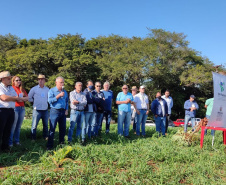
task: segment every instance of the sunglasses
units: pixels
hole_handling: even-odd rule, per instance
[[[102,87],[100,86],[95,86],[98,87]]]
[[[129,89],[127,88],[122,88],[125,89]]]
[[[17,82],[22,80],[15,80]]]

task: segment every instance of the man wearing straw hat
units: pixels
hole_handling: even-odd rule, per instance
[[[48,94],[49,88],[45,86],[45,83],[47,80],[45,76],[46,75],[39,74],[38,77],[38,85],[34,86],[30,91],[28,95],[29,99],[29,102],[33,102],[33,112],[32,119],[31,136],[32,140],[36,140],[36,130],[40,119],[42,119],[43,127],[43,137],[46,141],[48,138],[48,120],[49,116],[48,111]]]
[[[0,73],[0,82],[1,80],[0,87],[0,144],[1,150],[9,150],[9,148],[8,144],[12,126],[14,121],[15,114],[14,111],[15,106],[15,102],[21,102],[25,101],[25,98],[23,97],[18,97],[17,94],[11,85],[11,75],[8,71],[4,71]]]

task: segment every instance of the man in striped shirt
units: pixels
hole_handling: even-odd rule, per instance
[[[76,137],[80,137],[81,135],[82,127],[82,123],[83,125],[85,120],[84,115],[84,109],[87,103],[86,95],[82,92],[82,83],[80,82],[76,82],[75,86],[75,90],[74,90],[70,92],[70,105],[71,109],[70,120],[70,125],[68,135],[68,141],[69,143],[72,142],[72,138],[74,129],[77,122]]]

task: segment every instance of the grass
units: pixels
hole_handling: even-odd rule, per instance
[[[138,138],[130,131],[131,139],[126,139],[117,135],[117,125],[111,125],[111,131],[109,135],[102,133],[102,137],[96,139],[88,142],[87,146],[81,146],[75,139],[72,146],[58,146],[52,151],[46,151],[46,142],[42,138],[42,127],[39,123],[37,141],[33,144],[30,139],[30,132],[31,120],[25,120],[22,127],[21,136],[21,147],[13,147],[10,153],[0,153],[0,183],[3,184],[93,184],[187,184],[226,184],[226,162],[225,147],[222,143],[222,132],[216,132],[214,148],[211,145],[212,138],[209,133],[205,138],[203,149],[201,151],[199,144],[188,147],[179,145],[171,140],[171,137],[177,132],[178,128],[170,128],[167,137],[163,138],[157,138],[157,134],[155,134],[155,127],[147,127],[147,138]],[[55,136],[55,145],[58,141],[58,131]],[[69,123],[66,124],[68,129]]]

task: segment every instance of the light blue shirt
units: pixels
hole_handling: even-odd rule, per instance
[[[169,96],[167,99],[164,94],[162,97],[167,103],[168,109],[168,114],[171,114],[171,110],[173,106],[173,101],[172,97]]]
[[[185,115],[189,115],[191,117],[195,117],[196,115],[196,111],[197,109],[198,111],[199,107],[196,101],[190,102],[192,101],[189,100],[185,101],[184,106],[185,111]],[[192,107],[195,107],[196,109],[196,110],[190,111],[191,106]]]
[[[58,90],[57,87],[53,87],[55,88],[51,88],[48,93],[48,101],[50,105],[51,108],[60,109],[64,109],[68,110],[68,95],[66,91],[64,90],[63,90],[65,94],[64,95],[64,96],[57,99],[56,96],[62,92]]]
[[[42,88],[38,85],[34,87],[30,90],[30,91],[28,95],[29,99],[28,100],[29,102],[33,102],[33,108],[36,110],[47,110],[48,108],[48,94],[49,88],[45,86]]]
[[[121,93],[118,93],[116,100],[117,101],[124,101],[128,99],[130,99],[132,101],[134,100],[132,95],[129,91],[127,94],[124,94],[123,92],[119,92]],[[119,104],[118,106],[118,110],[121,111],[127,112],[131,112],[131,103],[127,103],[129,104]]]

